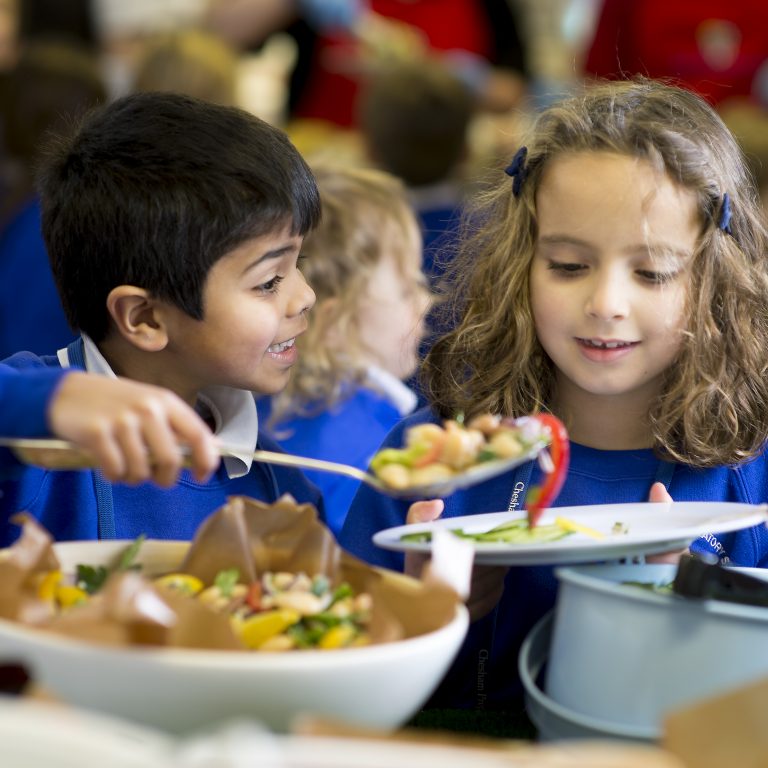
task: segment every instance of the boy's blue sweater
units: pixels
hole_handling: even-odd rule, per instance
[[[225,503],[228,496],[243,495],[271,503],[287,492],[298,501],[313,503],[322,517],[324,513],[321,494],[298,470],[254,462],[248,474],[230,480],[223,462],[214,476],[205,484],[198,483],[189,471],[183,472],[176,486],[167,490],[150,483],[134,486],[115,484],[111,485],[114,514],[114,538],[134,538],[140,534],[153,538],[190,540],[203,519]],[[8,450],[0,451],[0,546],[6,546],[18,537],[19,528],[8,520],[14,513],[28,511],[58,540],[95,539],[105,536],[100,530],[96,496],[95,473],[90,471],[49,471],[24,466],[15,461]],[[30,426],[29,435],[40,434],[41,389],[31,388],[26,406],[14,404],[15,414],[7,434],[25,434],[18,426],[26,423]],[[56,357],[39,358],[31,354],[20,354],[8,359],[0,367],[0,388],[3,381],[11,387],[16,383],[7,366],[39,371],[56,370],[59,363]],[[267,437],[259,436],[257,448],[280,451],[279,446]],[[51,379],[41,373],[41,377],[50,392]]]
[[[517,658],[522,641],[538,619],[554,606],[557,584],[551,566],[510,568],[501,600],[494,611],[472,625],[460,655],[430,704],[435,706],[503,709],[518,705],[522,692],[517,673]],[[658,478],[663,465],[650,450],[600,451],[572,443],[569,474],[554,506],[647,501],[651,484]],[[712,501],[762,503],[768,500],[768,463],[764,454],[752,461],[738,466],[698,469],[676,464],[667,489],[675,501]],[[402,570],[403,555],[375,547],[370,540],[375,532],[404,523],[409,503],[392,499],[362,486],[352,503],[340,537],[341,546],[372,564]],[[692,544],[691,550],[712,552],[736,566],[768,567],[768,529],[763,525],[732,533],[702,537]],[[512,496],[513,472],[445,498],[444,518],[507,510]],[[404,442],[403,431],[413,424],[439,421],[427,407],[404,420],[389,434],[384,447],[400,447]],[[534,484],[542,480],[536,466],[530,478]]]

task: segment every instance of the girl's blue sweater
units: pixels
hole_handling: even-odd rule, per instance
[[[460,655],[432,700],[434,706],[505,709],[519,704],[522,693],[517,672],[519,646],[536,621],[554,606],[557,584],[551,565],[534,567],[511,567],[506,578],[504,594],[495,610],[472,625]],[[569,474],[554,506],[647,501],[650,488],[663,466],[650,450],[603,451],[572,444]],[[764,454],[753,461],[736,466],[701,469],[676,464],[667,488],[675,501],[712,501],[762,503],[768,500],[768,463]],[[377,565],[402,570],[403,555],[375,547],[371,540],[375,532],[404,523],[409,503],[389,498],[363,485],[354,498],[339,539],[343,547],[364,560]],[[768,529],[763,525],[719,536],[716,531],[692,543],[691,550],[715,552],[721,560],[738,566],[768,567]],[[445,498],[444,518],[508,510],[513,491],[513,472]],[[413,424],[439,421],[427,407],[406,418],[389,435],[383,447],[400,447],[404,442],[403,431]],[[531,473],[531,482],[538,483],[541,479],[537,466]]]

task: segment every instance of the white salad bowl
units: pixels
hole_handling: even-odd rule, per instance
[[[287,731],[296,715],[314,714],[356,725],[389,730],[402,724],[415,714],[439,683],[462,643],[469,622],[466,608],[459,603],[454,619],[434,632],[395,642],[331,651],[311,650],[280,653],[139,647],[120,648],[82,642],[0,619],[0,660],[25,663],[36,683],[65,702],[150,725],[175,733],[185,733],[235,718],[253,718],[278,731]],[[77,564],[106,565],[130,542],[71,542],[54,545],[63,571],[73,570]],[[189,543],[150,540],[143,543],[139,558],[145,571],[160,573],[178,568]]]

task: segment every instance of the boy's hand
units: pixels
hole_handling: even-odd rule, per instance
[[[501,597],[504,587],[504,580],[508,571],[506,566],[473,565],[470,593],[467,603],[471,621],[475,621],[483,617],[493,609]],[[444,510],[444,502],[440,500],[414,502],[410,507],[406,519],[407,524],[432,521],[438,518]],[[406,553],[404,573],[420,579],[422,570],[428,556],[420,553]]]
[[[117,379],[81,372],[74,372],[64,377],[48,407],[48,422],[52,432],[58,437],[69,440],[93,456],[106,477],[113,481],[136,483],[151,480],[162,486],[170,487],[174,484],[185,460],[180,445],[189,446],[189,462],[197,480],[204,481],[218,466],[219,458],[213,434],[192,408],[172,392],[163,388],[124,379]]]

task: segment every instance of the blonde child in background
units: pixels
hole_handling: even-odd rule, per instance
[[[423,319],[430,300],[421,266],[421,235],[401,182],[385,172],[326,164],[313,166],[320,193],[322,209],[321,225],[304,242],[302,269],[317,298],[308,332],[296,342],[301,351],[287,388],[270,400],[259,400],[260,417],[283,447],[291,453],[347,463],[363,469],[390,429],[416,406],[416,395],[401,382],[417,368],[417,350],[424,331]],[[322,472],[305,473],[323,491],[329,526],[338,533],[359,481]]]
[[[768,498],[768,375],[768,273],[764,267],[768,242],[756,191],[734,138],[710,106],[690,92],[647,80],[596,85],[542,112],[527,141],[494,186],[478,199],[459,253],[451,267],[452,305],[459,323],[431,348],[422,374],[431,405],[405,420],[386,438],[385,446],[400,446],[407,427],[464,413],[467,417],[486,412],[512,417],[548,410],[566,423],[571,437],[571,465],[556,506],[665,500],[764,503]],[[511,709],[521,702],[517,663],[519,646],[533,624],[553,606],[557,583],[550,567],[476,568],[470,606],[474,619],[463,650],[432,704]],[[377,549],[370,540],[375,531],[406,522],[519,508],[530,484],[540,482],[538,466],[531,462],[516,471],[447,498],[411,506],[362,488],[353,502],[340,538],[343,547],[374,564],[403,568],[403,557]],[[690,549],[715,553],[721,561],[743,566],[768,566],[768,530],[761,526],[723,535],[714,532],[695,541]]]

